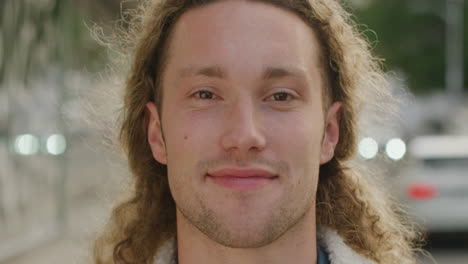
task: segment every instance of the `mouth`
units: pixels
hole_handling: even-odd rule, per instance
[[[255,169],[236,169],[229,168],[215,171],[206,174],[207,178],[217,185],[221,187],[233,190],[242,191],[256,190],[264,188],[274,183],[278,179],[278,175],[276,175],[270,172],[265,170]]]

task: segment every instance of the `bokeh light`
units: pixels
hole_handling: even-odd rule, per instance
[[[31,134],[21,134],[23,135],[19,135],[15,138],[14,145],[14,149],[17,154],[24,155],[32,155],[36,154],[39,150],[39,141],[37,137]]]
[[[371,159],[375,157],[377,155],[378,151],[378,143],[373,138],[367,137],[365,138],[363,138],[359,143],[358,147],[358,151],[361,157],[363,157],[365,159]]]
[[[50,154],[55,155],[59,155],[64,153],[66,149],[67,145],[66,140],[64,136],[59,134],[53,134],[47,138],[46,144],[47,152]]]
[[[388,157],[393,160],[399,160],[403,158],[406,153],[406,145],[404,141],[399,138],[395,138],[390,140],[389,140],[386,145],[386,149],[385,150]]]

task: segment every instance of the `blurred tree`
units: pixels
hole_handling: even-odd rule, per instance
[[[0,56],[1,60],[0,69],[0,84],[5,83],[6,79],[22,82],[28,87],[28,82],[32,76],[42,75],[52,66],[68,69],[94,68],[102,64],[106,56],[98,54],[104,50],[91,37],[90,31],[87,27],[87,22],[92,12],[97,17],[96,12],[101,12],[101,17],[112,17],[106,14],[116,13],[115,7],[119,8],[118,1],[106,0],[97,1],[45,0],[0,0]],[[112,4],[101,4],[105,2],[112,2]]]
[[[362,0],[355,0],[353,7],[355,7],[354,13],[358,22],[367,26],[372,30],[365,30],[366,36],[371,40],[375,41],[375,53],[386,59],[385,64],[395,71],[404,73],[411,90],[417,93],[424,93],[439,89],[445,89],[445,32],[446,0],[394,0],[390,1]],[[464,75],[467,76],[468,71],[466,66],[468,59],[468,51],[467,38],[464,37]],[[468,20],[464,19],[464,33],[466,37],[468,32]],[[464,4],[465,14],[467,14],[468,5]],[[463,86],[467,87],[467,77]]]

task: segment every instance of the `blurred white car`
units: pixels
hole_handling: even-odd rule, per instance
[[[410,141],[408,145],[408,163],[397,182],[403,202],[409,205],[409,209],[411,214],[416,216],[425,230],[435,232],[468,231],[468,136],[425,136],[423,137],[417,137]]]

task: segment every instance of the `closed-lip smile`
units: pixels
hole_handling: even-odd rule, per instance
[[[260,189],[266,186],[271,183],[279,177],[275,174],[267,170],[256,168],[223,168],[217,170],[211,171],[207,173],[207,178],[208,178],[215,183],[223,187],[240,191],[253,190]]]

